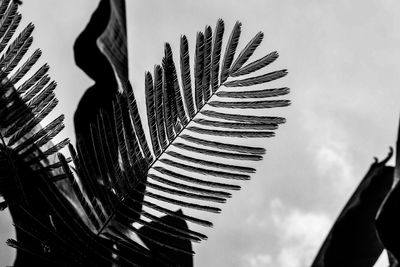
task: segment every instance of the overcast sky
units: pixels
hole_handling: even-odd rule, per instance
[[[163,42],[168,41],[177,55],[180,34],[187,34],[193,56],[193,47],[196,32],[208,24],[214,26],[218,18],[223,18],[229,31],[237,19],[243,23],[240,47],[244,46],[252,36],[261,30],[266,34],[258,55],[277,50],[281,56],[268,70],[287,68],[290,74],[279,82],[291,88],[292,107],[270,112],[287,117],[287,123],[278,130],[277,137],[266,141],[267,157],[257,165],[258,173],[223,206],[223,213],[213,217],[215,224],[214,229],[205,229],[209,239],[196,247],[195,266],[228,266],[305,267],[309,266],[333,222],[350,195],[373,161],[374,155],[382,159],[395,142],[400,106],[400,2],[388,0],[358,0],[306,1],[292,0],[270,1],[205,0],[199,1],[177,0],[170,1],[154,0],[138,1],[128,0],[128,24],[130,63],[130,75],[139,102],[143,100],[144,72],[160,62],[163,55]],[[72,45],[75,38],[84,27],[97,4],[98,0],[25,0],[21,10],[26,21],[33,21],[36,25],[34,46],[42,48],[45,59],[50,63],[52,76],[59,84],[56,93],[60,101],[60,111],[66,113],[66,136],[73,136],[72,114],[82,93],[92,83],[73,63]],[[11,220],[3,213],[0,218],[0,266],[12,264],[12,251],[2,244],[12,235]]]

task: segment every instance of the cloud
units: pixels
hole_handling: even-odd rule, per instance
[[[306,210],[296,207],[285,205],[281,199],[275,198],[270,202],[270,212],[268,217],[254,217],[246,222],[257,229],[267,227],[273,232],[276,237],[275,249],[263,252],[258,250],[246,253],[242,258],[242,266],[267,267],[303,267],[310,266],[320,247],[332,225],[333,221],[326,213],[319,212],[315,212],[311,210]]]
[[[333,187],[337,193],[343,192],[347,192],[351,191],[354,187],[354,177],[351,162],[349,159],[347,148],[347,144],[338,140],[331,139],[327,138],[326,142],[320,144],[316,149],[315,158],[314,158],[318,174],[325,179],[329,179]]]
[[[275,264],[269,266],[294,267],[304,267],[310,265],[332,224],[332,221],[326,214],[309,211],[305,211],[295,208],[288,209],[277,199],[272,202],[272,220],[281,237],[280,243],[281,249],[278,253],[275,260]]]
[[[324,198],[328,195],[337,199],[346,199],[355,187],[359,177],[359,175],[354,174],[358,171],[356,166],[357,158],[355,155],[357,154],[357,142],[353,142],[347,132],[344,124],[333,116],[332,111],[326,111],[319,114],[308,111],[303,111],[302,116],[305,122],[305,128],[309,137],[307,145],[307,151],[310,156],[314,166],[314,171],[317,178],[315,186],[319,186],[319,192],[323,192]]]
[[[272,256],[269,254],[247,254],[246,256],[245,254],[244,261],[246,262],[246,266],[255,267],[271,266],[271,264],[273,261]]]

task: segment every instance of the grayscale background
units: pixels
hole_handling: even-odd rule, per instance
[[[210,239],[195,247],[195,266],[270,267],[306,267],[310,265],[334,220],[376,156],[382,159],[395,143],[399,118],[400,92],[400,2],[389,0],[337,0],[333,1],[265,0],[205,0],[199,1],[177,0],[127,0],[128,33],[129,37],[130,76],[142,112],[144,112],[144,72],[162,61],[164,41],[170,42],[176,58],[179,50],[179,36],[186,33],[190,44],[192,58],[196,32],[206,25],[214,26],[219,17],[225,21],[227,34],[237,19],[243,23],[240,49],[260,30],[266,33],[258,55],[277,50],[281,57],[268,68],[272,70],[287,68],[290,74],[279,82],[293,90],[289,97],[293,103],[289,108],[273,110],[271,114],[286,116],[288,122],[277,131],[277,137],[266,141],[267,153],[265,160],[256,164],[258,171],[224,206],[222,214],[213,216],[214,228],[204,230]],[[66,127],[63,136],[73,136],[72,114],[83,91],[93,83],[74,65],[72,47],[74,40],[87,23],[92,12],[98,4],[98,0],[25,0],[21,10],[25,23],[32,21],[36,25],[34,47],[40,47],[44,53],[43,58],[50,64],[52,77],[59,83],[56,93],[60,101],[58,112],[66,113]],[[0,266],[12,265],[14,251],[5,245],[6,239],[13,236],[13,229],[7,211],[0,213]],[[376,266],[387,267],[386,260],[383,256]]]

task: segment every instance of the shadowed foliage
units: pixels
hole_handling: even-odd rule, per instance
[[[374,266],[379,257],[383,253],[387,253],[390,267],[394,267],[398,266],[400,255],[399,232],[398,228],[400,224],[397,214],[400,202],[400,190],[398,185],[400,170],[399,133],[396,148],[396,168],[385,166],[393,153],[392,148],[386,159],[381,162],[376,161],[372,166],[342,211],[327,237],[315,259],[312,266],[318,267],[333,266]]]
[[[289,100],[275,99],[290,92],[286,87],[258,88],[287,75],[287,70],[265,72],[264,68],[279,58],[276,51],[249,63],[250,58],[263,39],[263,33],[259,33],[237,54],[242,23],[236,22],[223,50],[224,23],[219,19],[214,31],[209,26],[197,34],[193,69],[191,68],[187,37],[181,36],[178,70],[169,44],[165,44],[165,54],[161,64],[154,67],[154,72],[145,74],[145,86],[147,126],[138,110],[134,92],[128,77],[126,16],[124,0],[102,0],[85,29],[78,38],[74,47],[76,64],[94,81],[94,85],[86,90],[75,113],[76,148],[66,139],[53,145],[54,137],[64,128],[62,115],[45,125],[39,125],[58,103],[53,92],[57,84],[48,76],[48,66],[37,67],[36,63],[42,53],[39,49],[26,56],[32,41],[33,25],[29,24],[19,35],[15,34],[21,19],[16,3],[6,0],[0,0],[0,130],[2,143],[0,147],[0,193],[4,200],[0,207],[10,209],[17,232],[17,240],[9,240],[8,244],[18,249],[15,266],[37,265],[43,266],[193,266],[192,243],[206,239],[205,234],[189,229],[189,223],[209,227],[213,224],[202,217],[201,212],[220,213],[219,205],[232,196],[231,191],[240,189],[240,181],[249,179],[256,170],[247,166],[249,162],[261,160],[265,149],[260,141],[260,148],[246,145],[246,138],[270,138],[285,118],[264,115],[267,109],[290,105]],[[58,152],[68,144],[70,159]]]
[[[400,147],[400,125],[399,127],[398,138],[396,148],[396,166],[394,172],[394,185],[389,193],[386,197],[384,202],[377,216],[376,225],[377,231],[380,239],[388,252],[391,267],[397,267],[400,260],[400,234],[399,227],[400,223],[399,219],[397,215],[399,210],[400,204],[400,189],[398,184],[400,176],[400,155],[399,151]]]
[[[381,254],[384,248],[378,237],[375,226],[375,217],[385,197],[390,190],[393,183],[393,167],[385,166],[387,162],[392,156],[392,149],[390,153],[382,162],[377,162],[373,163],[369,170],[345,206],[332,228],[313,263],[312,267],[357,266],[373,266]]]

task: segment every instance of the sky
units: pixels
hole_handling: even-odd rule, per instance
[[[375,155],[382,160],[395,143],[399,117],[400,81],[400,2],[388,0],[337,0],[333,1],[265,0],[205,0],[201,1],[173,0],[169,1],[155,0],[139,1],[127,0],[130,75],[141,113],[145,111],[143,104],[144,72],[161,62],[164,42],[169,42],[177,56],[180,34],[188,35],[192,56],[196,32],[208,25],[214,26],[218,18],[224,19],[227,30],[232,28],[236,20],[243,22],[240,49],[259,31],[264,31],[264,39],[255,58],[275,50],[280,54],[279,59],[268,68],[272,71],[287,67],[289,74],[278,83],[291,88],[291,107],[266,112],[272,115],[287,117],[287,123],[278,130],[275,138],[264,141],[268,152],[265,159],[256,165],[257,173],[223,206],[223,213],[213,217],[214,229],[202,229],[210,238],[195,247],[195,266],[306,267],[310,265],[332,224],[354,189],[367,171]],[[58,111],[66,114],[66,129],[62,136],[73,136],[72,116],[82,92],[93,83],[74,65],[72,47],[75,38],[84,27],[97,4],[98,0],[25,0],[21,10],[24,17],[23,24],[32,21],[36,25],[34,46],[43,49],[44,59],[51,65],[51,75],[58,83],[56,93],[60,101]],[[0,216],[0,266],[12,264],[13,251],[2,244],[13,235],[9,216],[4,211]],[[378,266],[386,266],[384,256]]]

